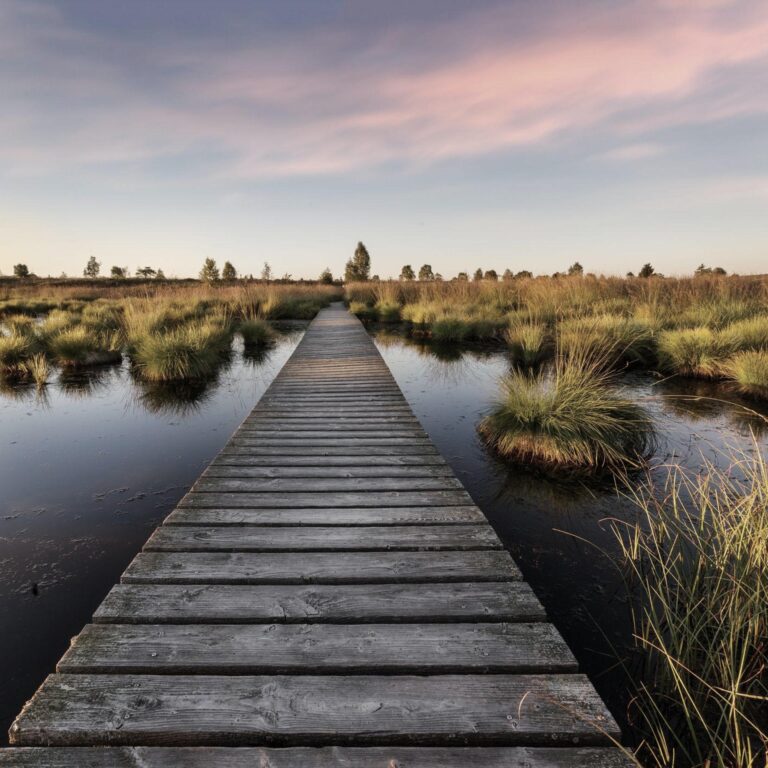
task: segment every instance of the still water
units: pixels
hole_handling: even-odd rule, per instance
[[[54,665],[158,523],[168,514],[254,405],[301,338],[301,329],[285,329],[277,344],[261,357],[247,358],[236,348],[230,363],[206,389],[145,388],[133,380],[126,365],[98,370],[84,377],[56,379],[40,397],[31,389],[0,389],[0,745],[12,718]],[[508,359],[500,349],[447,350],[418,344],[395,334],[373,331],[374,340],[423,425],[499,533],[578,658],[620,720],[625,704],[623,674],[615,661],[628,639],[629,626],[623,584],[600,550],[613,548],[605,518],[633,519],[633,509],[612,491],[560,485],[523,471],[509,469],[487,453],[476,436],[475,425],[498,396],[498,381],[508,368]],[[626,377],[621,385],[650,409],[659,426],[658,463],[674,460],[696,469],[703,455],[716,462],[725,444],[750,449],[749,427],[761,424],[745,414],[745,403],[711,385],[689,382],[662,382],[640,375]]]

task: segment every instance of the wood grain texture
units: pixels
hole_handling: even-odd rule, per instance
[[[554,626],[546,623],[354,624],[272,624],[254,625],[144,625],[96,624],[86,626],[59,662],[57,672],[73,674],[301,674],[311,670],[313,674],[388,674],[577,672],[575,660]]]
[[[473,503],[471,498],[465,490],[425,491],[379,491],[310,493],[216,492],[208,489],[204,492],[190,492],[179,503],[179,507],[280,508],[332,508],[345,507],[388,506],[395,507],[469,505]]]
[[[11,743],[22,746],[139,744],[146,745],[248,745],[254,742],[297,745],[340,743],[363,745],[391,744],[548,745],[554,741],[596,745],[606,744],[608,736],[619,737],[615,723],[586,678],[581,675],[386,675],[345,676],[75,675],[51,674],[15,721],[10,732]]]
[[[131,563],[122,578],[125,583],[295,584],[308,583],[336,584],[373,583],[496,582],[519,578],[519,570],[507,552],[500,551],[446,552],[376,552],[222,553],[200,552],[196,553],[142,552]]]
[[[211,526],[234,525],[271,525],[275,526],[338,525],[403,525],[488,523],[477,506],[451,506],[447,507],[396,507],[280,509],[183,508],[175,509],[165,521],[165,525],[202,525]]]
[[[360,478],[340,477],[305,478],[255,478],[215,469],[214,474],[204,473],[192,489],[196,492],[241,492],[258,493],[262,492],[289,493],[303,492],[308,493],[342,492],[353,491],[374,492],[397,491],[447,490],[463,490],[461,483],[454,477],[447,476],[427,477],[364,477]]]
[[[455,622],[544,621],[544,610],[528,585],[522,581],[499,583],[483,583],[304,585],[235,585],[117,584],[109,593],[93,617],[96,623],[210,624],[215,623],[350,623]]]
[[[193,552],[197,551],[260,552],[278,551],[282,552],[338,550],[363,552],[381,550],[475,550],[502,549],[502,544],[491,527],[487,525],[420,526],[371,526],[367,527],[319,526],[289,527],[279,526],[239,527],[162,526],[155,531],[145,546],[145,551],[166,551]]]
[[[599,768],[630,768],[636,764],[616,749],[567,747],[553,748],[456,747],[452,748],[412,747],[238,748],[199,747],[195,748],[143,747],[65,748],[20,748],[0,750],[0,768]]]

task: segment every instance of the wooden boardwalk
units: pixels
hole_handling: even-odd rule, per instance
[[[554,627],[488,523],[422,429],[360,321],[338,307],[322,311],[252,413],[164,524],[159,527],[10,729],[12,749],[0,750],[0,765],[45,768],[330,768],[337,765],[352,768],[621,768],[630,764],[609,740],[618,737],[618,728]]]

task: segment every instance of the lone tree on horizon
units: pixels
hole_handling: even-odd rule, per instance
[[[645,278],[649,278],[655,274],[655,268],[649,263],[645,263],[641,269],[638,274],[638,277]]]
[[[402,267],[399,279],[405,281],[411,281],[415,279],[415,272],[410,264],[407,264]]]
[[[30,272],[27,265],[22,263],[20,263],[13,266],[13,273],[15,277],[20,278],[25,278],[30,276]]]
[[[89,259],[83,272],[84,277],[95,278],[99,276],[101,264],[96,260],[95,256],[92,255]]]
[[[333,284],[334,280],[332,272],[329,267],[326,267],[321,273],[318,281],[322,284],[327,285]]]
[[[218,281],[220,278],[220,273],[218,268],[214,259],[209,257],[205,261],[199,276],[201,281],[207,282],[209,283]]]
[[[473,280],[476,281],[481,281],[483,278],[483,271],[481,268],[477,268],[475,272],[474,271]]]
[[[423,264],[419,271],[419,281],[429,281],[434,280],[434,274],[431,265],[427,264]]]
[[[371,264],[370,256],[365,246],[362,242],[358,242],[355,252],[352,258],[347,261],[345,267],[345,282],[362,282],[369,280]]]
[[[112,278],[123,279],[128,277],[128,267],[112,266],[110,273]]]
[[[582,276],[584,272],[583,266],[578,262],[574,262],[568,269],[568,276]]]
[[[229,261],[225,261],[222,271],[221,275],[223,280],[232,281],[237,279],[237,272],[233,265]]]
[[[137,276],[148,278],[149,277],[156,277],[157,271],[151,267],[146,266],[141,268],[137,268],[136,273]]]

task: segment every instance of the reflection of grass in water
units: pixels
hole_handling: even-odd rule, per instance
[[[87,397],[106,388],[117,366],[103,366],[78,370],[62,369],[58,379],[58,387],[64,394],[75,397]]]
[[[272,345],[255,347],[249,345],[245,345],[242,350],[241,354],[243,363],[250,367],[259,367],[269,359],[272,353],[273,349]]]
[[[210,398],[217,383],[216,379],[207,381],[183,382],[161,382],[142,384],[137,400],[148,412],[156,414],[165,414],[185,416],[199,412],[202,407]]]

